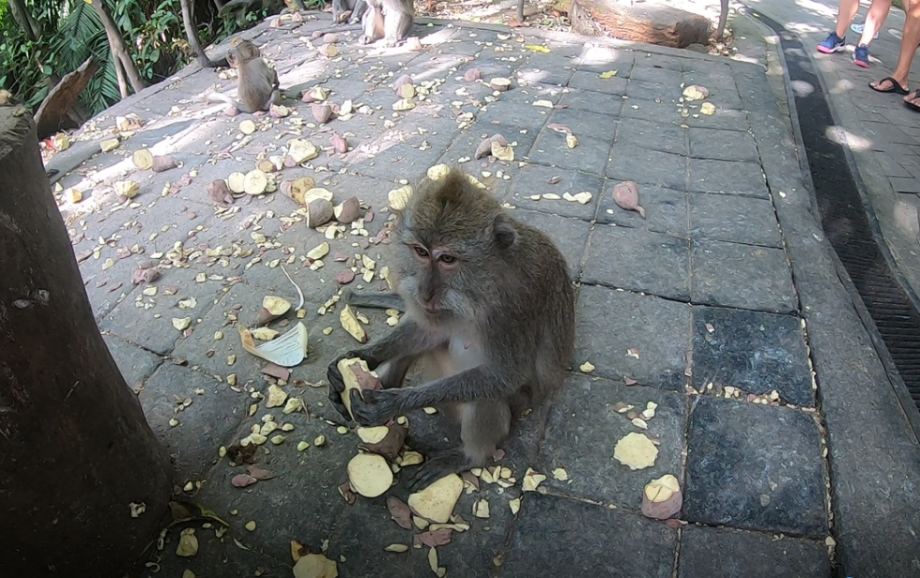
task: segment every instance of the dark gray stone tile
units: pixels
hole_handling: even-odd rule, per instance
[[[723,89],[736,91],[737,89],[735,80],[729,67],[724,65],[718,65],[718,67],[713,69],[687,71],[682,74],[681,82],[686,86],[693,85],[700,85],[706,87],[712,92]],[[697,67],[698,63],[691,63],[690,67]]]
[[[743,110],[743,106],[737,89],[733,88],[724,88],[720,89],[710,89],[710,96],[705,100],[715,105],[717,110]]]
[[[231,442],[246,414],[246,409],[251,401],[247,394],[234,392],[227,386],[202,373],[167,362],[159,368],[148,380],[138,396],[146,418],[155,434],[173,458],[179,476],[181,480],[203,479],[210,468],[218,459],[218,448]],[[182,401],[188,398],[192,400],[191,405],[180,411]],[[179,423],[174,427],[170,426],[169,421],[175,418]],[[203,394],[196,394],[197,389],[205,390]]]
[[[508,125],[533,130],[538,130],[544,126],[551,113],[552,109],[533,106],[533,101],[537,99],[530,95],[525,95],[514,89],[503,94],[499,103],[491,104],[477,116],[477,122],[495,124],[495,126]],[[559,101],[558,97],[553,98],[541,96],[540,99],[548,99],[555,103]],[[500,128],[495,131],[500,133]]]
[[[536,164],[528,164],[521,169],[511,188],[511,192],[505,200],[518,208],[578,218],[589,221],[594,219],[597,209],[598,200],[604,184],[602,178],[576,170]],[[592,195],[591,201],[584,205],[577,202],[567,201],[562,198],[565,193],[576,194],[589,191]],[[534,200],[529,197],[545,194],[554,194],[559,196],[560,200]],[[560,181],[555,184],[548,184],[557,177]]]
[[[750,125],[747,112],[740,110],[722,107],[716,105],[714,115],[704,115],[699,113],[700,102],[695,103],[688,103],[688,109],[690,116],[682,121],[690,127],[698,127],[725,130],[738,131],[746,131],[750,130]]]
[[[694,525],[683,527],[681,534],[681,548],[678,566],[678,578],[694,578],[705,576],[709,578],[735,578],[743,576],[747,578],[830,578],[832,574],[826,546],[821,542],[784,537],[780,539],[770,535],[726,528],[716,528]]]
[[[592,234],[585,264],[583,278],[586,283],[598,284],[661,296],[682,301],[689,301],[690,296],[689,253],[689,242],[685,239],[640,229],[599,225]]]
[[[427,548],[417,551],[412,551],[413,531],[404,529],[394,522],[385,504],[381,504],[378,499],[368,500],[359,497],[353,505],[347,508],[343,521],[337,526],[335,538],[330,541],[330,550],[326,557],[337,560],[339,575],[347,575],[356,578],[376,578],[380,576],[407,577],[413,576],[410,570],[411,559],[427,553]],[[410,547],[409,553],[385,553],[384,548],[391,544],[404,544]],[[340,560],[341,555],[345,558],[344,562]]]
[[[762,310],[780,313],[794,312],[797,307],[796,294],[784,250],[713,241],[694,240],[691,244],[691,298],[694,303]]]
[[[598,72],[592,72],[580,69],[574,73],[569,81],[569,87],[577,89],[592,91],[612,95],[625,95],[627,89],[628,79],[619,75],[608,79],[600,78]]]
[[[137,291],[137,296],[143,299],[136,301],[134,297],[121,302],[113,310],[100,324],[100,329],[110,332],[128,341],[160,355],[165,355],[172,351],[178,341],[184,339],[183,334],[173,326],[171,319],[191,317],[192,322],[189,328],[194,332],[196,328],[196,320],[201,318],[213,305],[214,300],[220,290],[221,281],[207,281],[201,284],[195,281],[196,270],[190,269],[179,269],[173,268],[156,283],[160,288],[156,296],[143,296]],[[195,298],[195,306],[187,309],[180,308],[179,302],[189,298]],[[165,287],[176,287],[180,290],[174,295],[166,295]],[[147,309],[144,305],[153,305]]]
[[[337,521],[348,507],[336,488],[347,479],[346,464],[357,452],[358,439],[355,433],[337,434],[335,427],[316,417],[299,412],[285,415],[277,408],[267,409],[263,401],[256,415],[245,420],[243,427],[230,439],[231,443],[248,434],[252,425],[261,424],[263,416],[271,414],[279,424],[288,423],[294,426],[293,430],[282,434],[287,438],[279,446],[268,442],[259,447],[254,456],[255,464],[274,473],[276,477],[241,489],[232,486],[231,480],[234,475],[247,472],[244,465],[231,466],[229,460],[223,459],[211,470],[201,491],[195,497],[197,501],[220,513],[237,510],[238,514],[230,517],[234,534],[245,543],[257,542],[261,551],[287,563],[293,563],[290,556],[290,539],[295,539],[318,553],[325,539],[330,541],[330,559],[334,555],[332,535]],[[386,511],[385,496],[368,501],[368,506]],[[257,529],[252,534],[242,528],[249,519],[257,522]],[[246,394],[235,394],[244,402],[243,413],[253,400]],[[304,452],[298,452],[296,446],[301,440],[311,444]],[[313,442],[321,434],[327,439],[322,447],[316,447]],[[279,507],[279,503],[296,501],[297,507]],[[336,557],[341,574],[345,564]],[[210,451],[216,460],[217,454],[215,445]],[[291,385],[284,387],[293,392],[299,391]],[[284,540],[261,538],[285,536]]]
[[[756,145],[750,133],[744,132],[697,128],[693,128],[689,130],[690,146],[690,156],[695,158],[708,159],[747,161],[756,162],[760,160]]]
[[[780,248],[783,244],[772,202],[768,200],[737,196],[702,193],[690,193],[690,232],[693,237]]]
[[[689,521],[773,532],[780,532],[806,536],[822,536],[827,529],[824,495],[825,481],[818,428],[812,416],[802,411],[703,396],[691,411],[688,439],[688,472],[684,498],[684,514]]]
[[[624,142],[617,142],[610,152],[610,159],[607,166],[607,176],[612,179],[623,180],[632,180],[641,184],[647,184],[679,190],[686,190],[687,166],[687,158],[681,155],[671,154],[632,146]]]
[[[527,493],[499,575],[508,578],[531,576],[567,576],[626,575],[637,578],[670,578],[674,563],[674,552],[677,541],[676,531],[661,523],[597,506],[551,496]]]
[[[638,386],[628,386],[602,379],[577,374],[568,380],[564,388],[554,399],[545,437],[541,446],[536,469],[549,475],[541,486],[562,494],[603,503],[638,512],[641,506],[642,488],[650,480],[670,473],[682,477],[682,452],[686,420],[685,397],[681,394]],[[655,417],[648,421],[647,437],[660,440],[658,457],[652,467],[633,471],[614,459],[612,449],[616,440],[638,430],[623,413],[616,412],[613,407],[618,401],[635,406],[636,413],[645,410],[650,401],[657,404]],[[568,481],[556,480],[550,473],[557,468],[563,468],[568,474]]]
[[[579,291],[576,309],[576,350],[578,359],[590,361],[596,368],[595,373],[600,376],[618,380],[629,378],[636,380],[638,384],[679,391],[683,391],[691,344],[691,311],[688,305],[651,296],[592,286],[583,286]]]
[[[641,66],[649,67],[660,68],[681,72],[689,70],[693,63],[693,58],[685,58],[666,54],[650,53],[643,54],[639,53],[636,57],[635,69]]]
[[[612,144],[617,131],[618,119],[608,113],[590,112],[579,110],[560,109],[553,112],[548,123],[560,124],[569,128],[580,142],[583,137],[589,137],[608,142]],[[548,127],[545,131],[551,131]]]
[[[710,382],[714,387],[734,386],[749,393],[762,394],[775,390],[788,402],[802,406],[814,407],[814,395],[807,348],[799,317],[760,312],[707,307],[694,307],[693,386],[701,392]]]
[[[513,498],[520,497],[521,493],[519,489],[515,488],[502,491],[499,486],[482,484],[481,491],[462,495],[454,511],[471,524],[471,529],[462,533],[454,532],[449,545],[437,548],[439,565],[446,568],[448,575],[476,578],[488,578],[494,574],[496,567],[493,560],[503,553],[506,539],[514,519],[508,503]],[[416,550],[411,550],[409,555],[413,571],[412,576],[421,577],[433,575],[427,557],[429,550],[426,546]],[[489,504],[490,515],[488,519],[480,519],[472,516],[474,503],[479,500],[486,500]]]
[[[920,193],[920,180],[910,177],[912,178],[889,177],[889,181],[893,189],[898,193]]]
[[[914,145],[918,144],[918,140],[901,131],[895,124],[885,123],[863,122],[861,128],[865,137],[875,141],[899,144]]]
[[[649,84],[669,85],[679,87],[682,80],[682,73],[678,70],[661,67],[650,66],[646,65],[646,62],[640,61],[640,65],[633,68],[630,77],[630,81],[637,81]]]
[[[640,71],[649,69],[637,68],[633,70],[633,76],[628,83],[626,94],[629,100],[646,100],[655,102],[661,104],[666,104],[673,108],[681,96],[681,89],[678,82],[674,82],[669,84],[665,84],[653,81],[639,80],[635,77]],[[675,73],[679,80],[680,74]]]
[[[578,145],[573,149],[568,148],[564,134],[549,130],[544,130],[538,137],[529,155],[530,161],[569,169],[578,170],[597,175],[603,175],[614,136],[612,131],[605,140],[586,136],[578,138]]]
[[[517,82],[521,86],[551,85],[558,86],[563,86],[567,85],[575,71],[575,65],[570,59],[560,58],[548,58],[544,56],[531,62],[535,66],[525,66],[517,70],[515,74]]]
[[[620,121],[617,136],[617,142],[629,146],[637,146],[653,150],[686,156],[688,152],[687,131],[679,127],[677,123],[668,124],[634,118],[624,118]]]
[[[581,264],[585,254],[585,249],[591,230],[591,224],[583,220],[568,218],[541,212],[525,210],[513,210],[509,213],[513,218],[539,229],[548,235],[556,244],[566,259],[571,276],[576,279],[581,271]]]
[[[630,97],[625,101],[620,113],[622,117],[636,118],[651,121],[667,123],[679,122],[681,119],[678,109],[673,102],[662,100],[656,102],[655,98],[660,98],[649,94],[649,98]]]
[[[651,185],[639,185],[640,204],[645,210],[645,218],[635,211],[628,211],[618,207],[613,198],[613,191],[616,181],[607,181],[601,199],[597,217],[598,223],[612,223],[620,226],[641,228],[683,238],[689,238],[688,221],[688,193]]]
[[[762,169],[759,163],[698,159],[690,158],[689,163],[689,191],[731,194],[769,199],[770,195],[764,180]]]
[[[611,70],[617,70],[619,77],[628,78],[634,64],[635,56],[633,51],[627,48],[616,48],[608,46],[589,46],[584,48],[581,53],[572,61],[578,65],[579,71],[585,71],[597,74]]]
[[[612,117],[618,117],[624,102],[621,96],[596,92],[588,90],[572,89],[563,94],[561,103],[573,111],[587,111],[600,113]]]
[[[103,338],[109,350],[128,386],[132,387],[135,391],[139,390],[144,380],[163,362],[163,358],[131,344],[116,336],[108,334],[103,334]]]

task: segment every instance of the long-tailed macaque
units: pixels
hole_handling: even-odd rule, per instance
[[[367,9],[367,3],[363,0],[332,0],[332,10],[333,22],[336,24],[342,24],[347,20],[349,24],[355,24],[361,21],[363,16]]]
[[[405,38],[413,24],[415,14],[413,0],[365,0],[367,5],[362,21],[363,34],[359,40],[363,44],[370,44],[383,37],[386,46],[394,46]]]
[[[472,185],[465,175],[453,169],[443,180],[424,183],[403,211],[397,212],[395,235],[404,249],[395,268],[398,280],[396,291],[406,313],[391,333],[364,348],[344,353],[328,366],[329,398],[347,420],[348,414],[342,403],[343,379],[337,367],[339,360],[358,356],[380,375],[382,390],[351,393],[351,409],[359,425],[375,426],[420,407],[437,406],[460,422],[462,446],[433,456],[414,473],[409,483],[417,491],[447,474],[485,465],[508,434],[514,416],[535,405],[563,383],[574,356],[574,292],[565,260],[553,242],[545,234],[508,216],[494,197]],[[438,371],[424,384],[401,388],[408,369],[423,358]],[[356,301],[372,298],[372,306],[387,306],[399,303],[394,294],[358,295]]]
[[[261,52],[257,46],[248,40],[243,40],[229,51],[227,58],[230,65],[236,69],[238,77],[238,96],[241,102],[237,102],[223,94],[215,93],[208,94],[208,99],[224,101],[244,113],[251,113],[269,110],[271,105],[280,102],[280,86],[276,71],[268,66],[261,57]]]

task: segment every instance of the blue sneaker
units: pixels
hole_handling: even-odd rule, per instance
[[[869,51],[867,45],[864,44],[859,46],[855,50],[854,57],[854,61],[856,65],[864,68],[869,68]]]
[[[826,40],[821,43],[817,46],[817,50],[822,53],[829,54],[844,51],[845,49],[845,38],[838,37],[835,31],[832,31],[828,36]]]

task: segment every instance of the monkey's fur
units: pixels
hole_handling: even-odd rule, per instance
[[[268,66],[261,57],[260,49],[254,44],[247,40],[243,40],[229,51],[227,58],[230,65],[236,69],[238,77],[238,96],[241,102],[237,102],[227,96],[217,93],[208,94],[209,99],[222,101],[235,107],[242,112],[250,113],[269,110],[271,105],[280,102],[280,86],[276,71]]]
[[[349,24],[354,24],[362,21],[362,18],[367,9],[367,3],[363,0],[332,0],[332,6],[333,22],[337,24],[344,23],[346,18]]]
[[[367,7],[362,20],[363,34],[359,40],[361,44],[370,44],[383,37],[385,46],[394,46],[406,37],[414,22],[414,5],[413,0],[366,0]]]
[[[422,489],[447,474],[485,465],[508,434],[513,417],[538,404],[563,383],[574,357],[574,291],[563,256],[551,240],[541,232],[508,216],[492,196],[471,184],[466,176],[455,170],[441,181],[425,183],[413,196],[405,211],[397,212],[395,235],[404,248],[396,265],[398,295],[380,294],[376,305],[394,305],[400,297],[406,313],[390,334],[360,350],[346,352],[328,366],[329,398],[344,416],[349,417],[340,399],[345,386],[336,364],[343,358],[359,357],[380,374],[383,390],[351,393],[351,407],[358,424],[374,427],[415,409],[436,406],[460,422],[462,446],[433,456],[415,472],[410,481],[414,490]],[[437,371],[428,383],[399,389],[411,365],[434,360]]]

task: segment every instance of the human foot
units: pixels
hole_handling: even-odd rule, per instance
[[[920,88],[919,88],[909,93],[909,94],[903,98],[904,104],[908,107],[916,111],[920,112]]]
[[[908,89],[902,84],[894,78],[889,76],[878,81],[870,82],[869,87],[878,92],[887,93],[893,92],[898,94],[905,95],[909,94]]]
[[[825,41],[821,42],[817,47],[817,51],[827,54],[844,51],[845,49],[845,38],[838,37],[835,31],[832,31],[828,36]]]
[[[869,68],[869,53],[868,46],[864,44],[858,46],[855,50],[854,55],[854,63],[858,66],[865,68]]]

